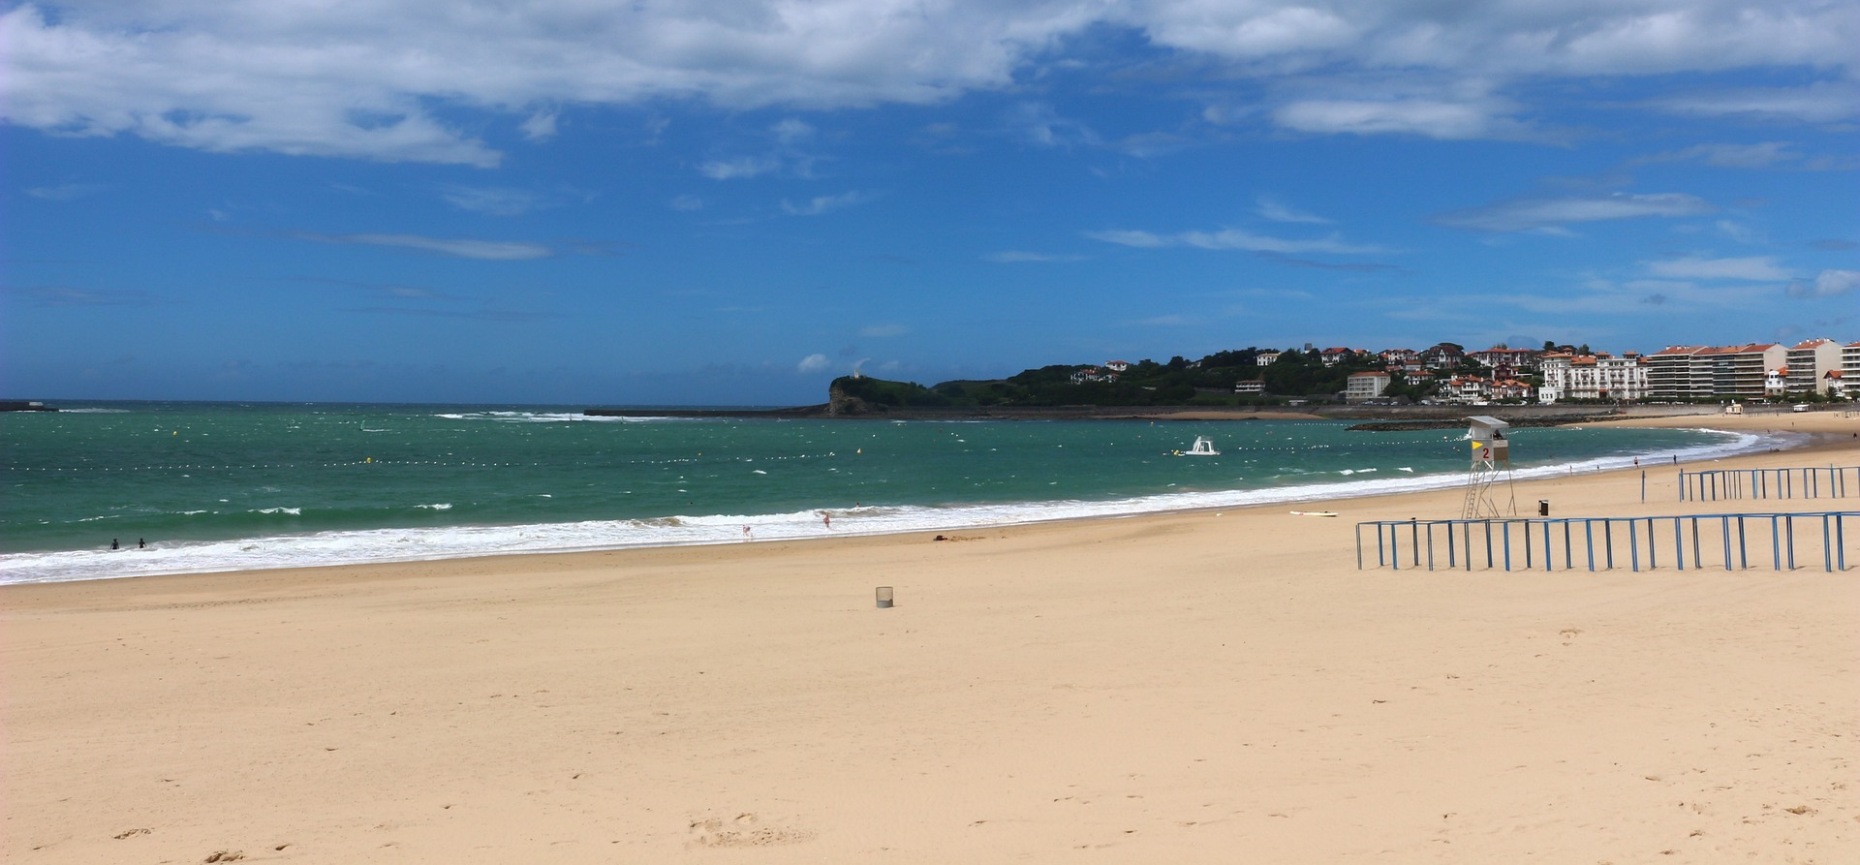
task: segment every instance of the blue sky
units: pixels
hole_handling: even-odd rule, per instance
[[[456,0],[142,1],[0,5],[0,395],[15,397],[768,405],[819,403],[831,378],[853,371],[920,382],[1005,376],[1029,367],[1312,343],[1370,348],[1577,342],[1612,351],[1824,337],[1860,341],[1860,4],[1633,0],[1546,2],[814,2],[467,3]]]

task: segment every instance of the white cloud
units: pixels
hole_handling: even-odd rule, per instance
[[[1397,100],[1308,100],[1291,102],[1273,111],[1273,118],[1279,125],[1304,132],[1365,135],[1386,134],[1408,134],[1446,140],[1525,137],[1525,127],[1512,120],[1496,116],[1494,105],[1473,102],[1455,102],[1432,99],[1401,99]]]
[[[107,189],[105,185],[90,183],[66,183],[53,186],[32,187],[26,190],[27,195],[43,200],[61,202],[75,200],[91,196]]]
[[[797,216],[817,216],[859,204],[869,199],[869,195],[856,191],[849,191],[838,195],[818,196],[800,204],[795,204],[785,199],[781,202],[781,209],[786,213]]]
[[[1517,200],[1443,215],[1436,220],[1448,226],[1494,232],[1542,231],[1559,232],[1567,224],[1644,217],[1676,217],[1700,215],[1713,212],[1715,208],[1703,199],[1683,193],[1634,194]]]
[[[797,365],[797,371],[806,374],[818,373],[830,368],[830,359],[824,354],[816,353],[804,357]]]
[[[1657,99],[1654,105],[1674,113],[1710,116],[1739,116],[1757,120],[1827,123],[1860,117],[1860,86],[1850,81],[1820,82],[1798,88],[1772,88],[1705,91]],[[1857,28],[1849,26],[1850,35]]]
[[[532,141],[542,141],[552,138],[557,132],[557,114],[552,111],[538,111],[525,120],[520,127],[526,138]]]
[[[781,121],[774,125],[771,130],[779,142],[785,145],[791,145],[810,138],[814,135],[815,131],[813,126],[797,119],[789,118]]]
[[[1027,102],[1019,104],[1007,114],[1006,122],[1011,131],[1028,142],[1043,147],[1067,147],[1098,144],[1101,140],[1095,132],[1080,122],[1061,117],[1049,104]]]
[[[20,4],[0,13],[0,45],[6,45],[6,75],[0,77],[0,114],[7,122],[65,135],[132,135],[189,148],[495,166],[503,155],[471,130],[504,128],[460,115],[471,110],[510,117],[529,142],[547,141],[556,131],[556,105],[641,105],[657,100],[696,100],[731,110],[782,107],[817,109],[947,103],[969,92],[1006,89],[1066,65],[1092,66],[1067,52],[1067,38],[1095,28],[1135,37],[1220,81],[1246,80],[1276,123],[1315,134],[1406,134],[1453,139],[1527,136],[1520,109],[1488,94],[1542,91],[1535,82],[1636,75],[1658,88],[1643,104],[1679,113],[1830,123],[1860,115],[1853,46],[1860,43],[1860,6],[1825,0],[1595,0],[1478,5],[1412,0],[1350,5],[1304,0],[1028,0],[1007,5],[983,0],[713,0],[590,4],[576,0],[539,0],[518,4],[460,4],[452,0],[357,0],[345,3],[217,2],[210,0],[144,0],[134,3]],[[1802,71],[1816,80],[1797,87],[1662,94],[1699,75],[1743,69]],[[1057,146],[1098,140],[1092,130],[1032,105],[1010,120],[1030,141]],[[777,136],[806,136],[806,123],[783,121]],[[1331,85],[1385,81],[1387,89]]]
[[[715,180],[724,180],[750,178],[776,171],[780,166],[780,160],[769,156],[745,156],[706,162],[699,166],[700,173]]]
[[[453,206],[463,210],[494,216],[514,216],[523,214],[546,204],[544,197],[524,190],[495,187],[479,187],[453,184],[439,186],[440,197]]]
[[[1041,253],[1009,250],[998,252],[985,256],[985,260],[996,263],[1012,264],[1017,263],[1041,263],[1072,262],[1084,260],[1084,256]]]
[[[1647,263],[1648,272],[1659,277],[1682,279],[1731,280],[1773,282],[1789,279],[1789,274],[1769,257],[1723,258],[1711,259],[1692,257]]]
[[[1751,168],[1761,168],[1801,159],[1800,155],[1792,152],[1788,143],[1771,141],[1749,144],[1704,144],[1639,160],[1643,162],[1697,162],[1718,167]]]
[[[1333,221],[1307,212],[1297,210],[1265,196],[1257,198],[1256,214],[1271,221],[1285,223],[1320,224],[1328,224]]]
[[[703,209],[705,203],[699,196],[684,194],[673,198],[668,204],[672,209],[683,212],[693,212]]]
[[[1860,290],[1860,270],[1828,269],[1821,272],[1812,283],[1800,282],[1789,286],[1789,294],[1798,297],[1824,297],[1848,294]]]
[[[1347,243],[1336,237],[1299,240],[1265,236],[1238,229],[1225,229],[1217,231],[1192,231],[1169,235],[1162,235],[1140,230],[1114,230],[1086,232],[1085,236],[1108,243],[1139,248],[1190,247],[1211,250],[1235,250],[1281,254],[1327,253],[1332,254],[1376,254],[1390,251],[1379,247]]]
[[[436,238],[399,234],[371,234],[323,235],[306,233],[298,235],[304,239],[333,243],[399,247],[479,260],[528,260],[552,257],[556,252],[549,247],[535,243]]]

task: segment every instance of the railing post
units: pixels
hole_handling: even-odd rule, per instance
[[[1788,553],[1787,559],[1788,563],[1788,570],[1792,571],[1797,568],[1793,530],[1793,515],[1785,514],[1783,516],[1785,535],[1785,542]]]
[[[1634,572],[1639,572],[1638,541],[1634,522],[1631,518],[1627,523],[1629,535],[1631,560],[1631,567]]]

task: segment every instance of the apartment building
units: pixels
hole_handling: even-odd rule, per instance
[[[1344,397],[1347,402],[1355,403],[1369,400],[1382,396],[1392,381],[1392,377],[1387,372],[1354,372],[1348,377]]]
[[[1710,358],[1700,356],[1708,348],[1704,346],[1670,346],[1647,356],[1649,387],[1649,395],[1656,399],[1683,399],[1709,397],[1712,393]]]
[[[1830,380],[1826,373],[1843,368],[1843,346],[1828,338],[1807,340],[1786,349],[1786,363],[1788,370],[1786,389],[1788,394],[1827,393]]]

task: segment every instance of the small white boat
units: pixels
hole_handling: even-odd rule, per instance
[[[1176,451],[1175,454],[1179,456],[1215,456],[1220,455],[1220,451],[1215,449],[1211,438],[1204,436],[1198,436],[1189,450],[1185,451]]]

